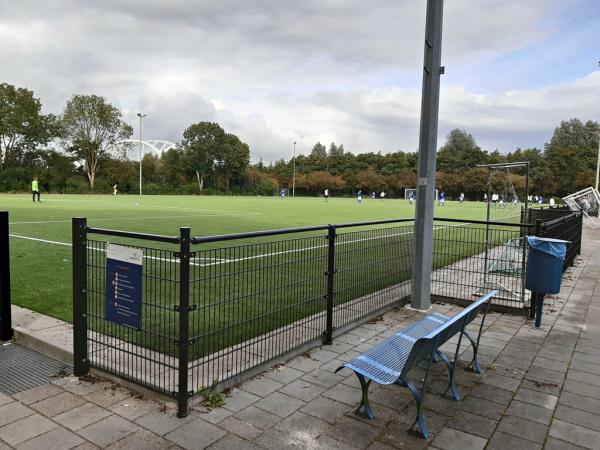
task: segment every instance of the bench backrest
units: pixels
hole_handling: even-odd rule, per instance
[[[432,355],[433,351],[458,333],[462,332],[467,325],[474,320],[483,307],[488,304],[492,297],[496,295],[498,291],[494,290],[489,292],[478,300],[465,308],[460,312],[433,330],[426,336],[419,339],[415,342],[408,358],[403,368],[401,377],[411,370],[414,366]]]

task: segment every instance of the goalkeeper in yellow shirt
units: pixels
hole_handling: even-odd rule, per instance
[[[36,200],[36,195],[37,197],[37,201],[41,203],[40,196],[39,185],[38,178],[36,177],[35,176],[32,182],[32,197],[34,204]]]

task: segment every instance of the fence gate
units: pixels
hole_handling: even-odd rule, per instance
[[[9,243],[9,215],[7,211],[0,211],[0,342],[12,339],[11,308],[10,266]]]

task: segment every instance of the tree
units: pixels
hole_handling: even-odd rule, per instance
[[[448,134],[445,144],[440,149],[437,155],[437,169],[443,172],[452,173],[461,173],[468,169],[472,168],[479,164],[485,163],[486,159],[486,152],[479,147],[472,135],[463,130],[455,129]]]
[[[369,167],[368,169],[361,171],[356,174],[356,178],[358,186],[362,189],[365,189],[377,191],[384,190],[387,186],[386,179],[376,171],[374,167]]]
[[[195,173],[197,179],[199,190],[202,191],[207,175],[212,174],[215,169],[215,161],[218,157],[220,148],[223,144],[225,133],[221,126],[216,123],[208,122],[200,122],[190,126],[184,131],[182,144],[186,166]]]
[[[241,141],[236,135],[225,133],[222,144],[215,157],[217,174],[225,180],[225,189],[229,191],[229,184],[231,179],[243,175],[250,161],[250,157],[249,146]]]
[[[586,171],[593,170],[596,164],[600,131],[600,123],[589,121],[585,123],[576,118],[568,121],[563,121],[555,130],[550,142],[546,143],[544,156],[558,184],[558,195],[565,195],[576,190],[575,186],[578,175]]]
[[[123,121],[121,111],[109,103],[102,97],[94,95],[74,95],[67,103],[62,116],[63,136],[66,150],[75,156],[84,163],[84,167],[91,189],[94,189],[99,164],[103,158],[108,156],[107,149],[121,140],[129,138],[133,132],[132,127]]]
[[[41,113],[41,103],[38,99],[33,97],[33,92],[24,88],[18,88],[3,82],[0,86],[0,169],[4,166],[6,159],[16,159],[16,153],[34,149],[38,146],[47,144],[59,134],[58,123],[55,116],[51,114],[45,115]]]

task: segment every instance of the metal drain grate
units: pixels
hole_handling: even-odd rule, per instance
[[[72,374],[72,367],[66,364],[53,359],[18,344],[8,343],[0,345],[0,392],[9,395],[24,391],[31,388],[52,382],[58,378]]]

